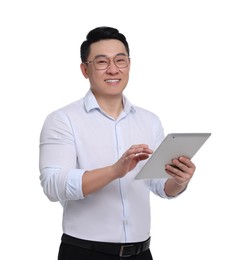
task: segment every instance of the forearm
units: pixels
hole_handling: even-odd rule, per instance
[[[133,169],[134,169],[139,162],[148,158],[150,153],[152,155],[152,150],[148,148],[148,145],[144,144],[137,145],[132,145],[121,157],[117,162],[110,166],[85,172],[82,178],[82,190],[84,197],[100,189],[108,184],[114,180],[118,178],[122,178],[124,176]]]
[[[185,184],[177,184],[177,183],[174,178],[169,178],[166,182],[164,188],[164,192],[165,192],[167,196],[171,197],[175,197],[176,196],[186,189],[187,185],[187,183]]]
[[[82,179],[82,189],[83,195],[84,197],[89,195],[90,194],[99,190],[114,180],[117,179],[117,176],[114,171],[112,166],[108,166],[103,168],[97,169],[91,171],[87,171],[83,174]]]

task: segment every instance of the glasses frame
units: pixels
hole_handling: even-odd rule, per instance
[[[108,58],[110,57],[104,56],[103,55],[101,56],[96,57],[91,61],[87,61],[83,63],[86,64],[90,64],[92,63],[96,71],[97,70],[107,70],[109,67],[111,63],[111,61],[113,61],[115,66],[119,69],[127,68],[129,66],[130,58],[130,57],[124,54],[120,54],[115,56],[114,55],[113,59]],[[99,57],[106,58],[109,60],[108,66],[106,68],[100,69],[96,68],[95,64],[95,60],[99,58],[101,58]],[[118,56],[123,56],[127,58],[128,60],[128,62],[126,66],[122,67],[118,67],[116,63],[115,62],[115,58],[120,57]]]

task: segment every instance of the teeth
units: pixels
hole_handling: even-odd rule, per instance
[[[111,79],[113,80],[106,80],[106,82],[113,83],[114,82],[118,82],[119,80],[114,79],[116,80]]]

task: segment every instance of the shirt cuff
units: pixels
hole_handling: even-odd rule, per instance
[[[168,199],[172,199],[176,198],[182,194],[187,188],[187,185],[183,190],[176,195],[174,196],[168,196],[165,192],[164,188],[163,191],[165,193],[165,197]],[[167,178],[166,181],[168,180]]]
[[[163,198],[169,198],[165,192],[164,189],[165,184],[167,180],[168,179],[160,179],[158,183],[157,190],[158,195]]]
[[[75,169],[70,171],[67,178],[66,189],[66,196],[67,200],[77,200],[82,199],[84,198],[82,190],[82,177],[85,171],[81,169]]]

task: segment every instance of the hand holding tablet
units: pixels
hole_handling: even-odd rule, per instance
[[[210,137],[211,133],[169,133],[166,137],[149,159],[147,161],[141,170],[135,178],[137,180],[143,179],[166,178],[171,178],[165,171],[165,164],[171,164],[172,159],[177,158],[183,156],[187,157],[191,159],[198,151],[207,140]]]

